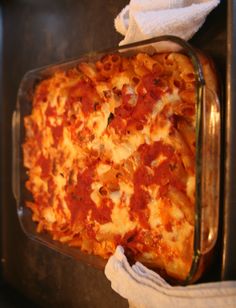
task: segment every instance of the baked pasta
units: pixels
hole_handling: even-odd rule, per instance
[[[49,232],[54,240],[79,248],[83,251],[106,258],[113,254],[117,245],[122,245],[128,254],[140,261],[165,270],[170,276],[180,279],[186,278],[192,264],[194,229],[195,201],[195,90],[196,84],[194,71],[190,58],[180,53],[163,53],[150,56],[144,52],[128,57],[110,53],[94,63],[88,61],[66,71],[59,71],[37,85],[33,97],[31,114],[24,118],[25,140],[23,145],[24,165],[27,169],[28,179],[25,185],[32,195],[32,201],[27,201],[26,206],[32,210],[32,218],[37,224],[37,232]],[[204,69],[209,69],[206,62]]]

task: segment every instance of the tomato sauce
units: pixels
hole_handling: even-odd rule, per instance
[[[94,111],[95,104],[101,100],[96,91],[95,87],[90,82],[81,80],[83,81],[80,81],[75,85],[69,89],[68,98],[68,102],[66,102],[71,104],[71,103],[79,101],[81,102],[81,109],[85,116],[87,116],[92,112]]]
[[[72,223],[76,221],[77,220],[81,221],[85,220],[88,214],[88,211],[94,207],[95,205],[93,201],[92,201],[90,197],[91,191],[91,184],[93,180],[93,174],[94,170],[90,167],[85,170],[82,174],[78,174],[77,179],[77,184],[73,186],[68,185],[66,188],[67,195],[65,199],[70,210],[71,214],[71,219]]]
[[[42,154],[41,154],[37,162],[37,166],[38,164],[41,168],[41,174],[42,178],[46,178],[50,175],[51,169],[51,163],[50,159],[45,158]]]
[[[98,222],[103,224],[111,221],[111,213],[113,206],[112,201],[108,199],[104,199],[100,207],[98,208],[89,195],[92,193],[91,185],[93,181],[93,178],[95,170],[95,164],[86,169],[83,173],[79,173],[77,177],[77,184],[73,186],[67,186],[66,189],[67,194],[65,199],[71,213],[71,220],[72,224],[80,221],[84,222],[85,221],[90,211],[91,217]]]
[[[144,185],[156,184],[160,185],[162,190],[162,195],[166,190],[165,185],[170,184],[174,186],[180,190],[185,190],[186,185],[184,176],[181,172],[177,166],[181,163],[179,159],[172,146],[164,144],[161,140],[151,145],[144,144],[139,147],[139,151],[144,165],[148,166],[150,167],[152,162],[156,159],[161,155],[162,155],[166,158],[156,166],[152,167],[154,174],[150,175],[147,168],[145,166],[141,166],[136,172],[136,180],[140,177],[140,181],[143,181]],[[182,178],[179,177],[180,173],[182,176]]]
[[[85,225],[87,234],[89,237],[90,238],[96,238],[96,233],[94,229],[94,224],[87,224]]]
[[[40,131],[37,123],[33,122],[32,122],[31,126],[34,134],[34,139],[38,142],[36,143],[41,144],[42,142],[42,135],[41,131]]]
[[[140,185],[136,182],[134,186],[134,193],[131,197],[130,202],[130,216],[131,220],[135,220],[134,219],[137,214],[140,224],[145,228],[150,228],[149,223],[148,225],[149,210],[147,206],[150,200],[150,197],[147,191],[143,190]]]
[[[113,203],[110,199],[106,198],[103,198],[102,201],[101,206],[100,204],[99,208],[94,208],[92,212],[92,217],[98,222],[102,224],[103,224],[107,223],[111,221],[111,215],[114,204]]]
[[[140,96],[138,98],[137,103],[132,114],[133,119],[137,120],[135,121],[140,121],[143,123],[147,122],[146,121],[147,115],[151,113],[155,104],[156,104],[156,100],[149,96],[151,95],[147,94],[144,97]]]
[[[109,127],[110,127],[114,128],[115,132],[119,134],[119,133],[123,134],[126,133],[126,129],[127,127],[126,123],[127,123],[120,115],[116,115],[114,119],[113,119],[109,125]]]
[[[147,191],[144,190],[143,187],[147,187],[153,184],[160,185],[159,193],[162,198],[166,196],[170,185],[175,187],[179,190],[185,191],[186,187],[186,184],[183,179],[179,179],[178,174],[173,166],[174,164],[178,163],[178,158],[172,146],[164,144],[161,140],[150,145],[144,144],[140,146],[138,150],[140,154],[142,162],[136,171],[135,171],[133,180],[134,182],[134,193],[131,198],[130,203],[130,215],[131,219],[134,219],[135,215],[138,216],[140,222],[144,227],[148,228],[148,215],[149,211],[147,206],[150,201],[150,197]],[[156,166],[151,166],[151,163],[161,155],[165,156],[165,159]],[[171,232],[171,225],[167,224],[166,229]]]
[[[111,126],[114,127],[117,132],[123,133],[128,131],[130,127],[134,127],[138,130],[142,130],[144,124],[147,120],[147,116],[152,112],[155,105],[164,93],[162,89],[156,83],[156,78],[157,78],[155,73],[151,73],[142,77],[140,84],[137,89],[137,100],[135,104],[131,104],[132,98],[132,94],[128,92],[128,89],[126,85],[122,87],[121,96],[122,102],[120,106],[115,109],[115,118],[111,121]],[[122,119],[126,119],[127,121],[126,123],[122,123]]]
[[[51,107],[53,106],[48,105],[46,111],[45,110],[45,115],[48,117],[56,117],[57,116],[57,112],[56,107]]]
[[[46,124],[51,130],[54,142],[54,145],[57,146],[59,141],[61,138],[63,134],[63,124],[54,126],[54,124],[53,126],[49,120],[49,118],[54,118],[55,120],[57,116],[58,117],[57,111],[56,107],[53,107],[49,105],[48,106],[45,112],[46,118]]]
[[[36,96],[34,101],[34,105],[36,105],[37,107],[37,105],[47,101],[47,99],[49,92],[49,84],[48,80],[43,80],[45,81],[41,81],[40,85],[37,89],[36,92]]]
[[[141,155],[142,161],[143,161],[145,165],[150,165],[153,160],[154,160],[161,154],[165,156],[170,160],[174,155],[174,150],[172,146],[165,144],[161,141],[157,141],[150,145],[146,144],[144,144],[139,147],[139,151]]]
[[[56,126],[51,126],[51,129],[54,141],[54,143],[57,147],[59,141],[61,138],[63,134],[63,125],[60,125]]]
[[[69,127],[71,135],[72,140],[74,141],[78,141],[79,137],[77,136],[79,135],[77,129],[78,131],[78,129],[81,125],[84,122],[80,121],[77,121],[77,122],[70,125]]]
[[[36,203],[38,208],[41,209],[42,209],[48,205],[48,202],[47,197],[45,193],[41,194],[37,194],[37,196],[34,196],[35,200]]]

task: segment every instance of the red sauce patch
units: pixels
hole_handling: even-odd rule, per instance
[[[179,176],[180,172],[176,166],[180,163],[179,159],[173,148],[170,145],[164,144],[161,140],[150,145],[144,144],[140,146],[138,150],[140,154],[142,162],[137,170],[135,171],[133,179],[134,183],[134,193],[131,198],[130,203],[130,216],[132,220],[136,215],[143,227],[147,228],[148,224],[149,210],[147,206],[150,201],[150,197],[148,192],[143,189],[143,186],[147,187],[153,184],[159,185],[160,187],[159,193],[162,198],[168,194],[169,186],[173,186],[179,190],[185,191],[186,187],[186,183],[184,177],[180,179]],[[165,159],[156,166],[151,166],[151,163],[161,155],[165,156]],[[167,222],[166,226],[166,230],[170,231],[172,227]]]
[[[137,215],[141,225],[145,228],[150,228],[149,223],[148,225],[149,210],[147,206],[150,200],[150,197],[148,193],[140,187],[139,183],[134,182],[134,193],[131,197],[130,202],[130,213],[129,213],[131,220],[134,220]]]
[[[116,115],[114,119],[113,119],[109,125],[109,127],[113,127],[116,133],[119,133],[124,134],[126,131],[126,122],[120,115]]]
[[[89,238],[96,238],[96,233],[94,229],[94,224],[87,224],[85,225],[87,233],[87,234]]]
[[[90,197],[91,192],[91,184],[93,180],[94,167],[93,169],[92,167],[86,169],[83,173],[79,173],[77,177],[77,184],[73,186],[67,186],[66,189],[67,195],[65,199],[70,210],[71,214],[71,220],[73,224],[76,220],[81,221],[82,221],[87,218],[88,212],[88,211],[96,206]]]
[[[157,73],[152,73],[145,75],[142,79],[142,85],[147,91],[153,99],[158,100],[162,96],[164,92],[160,82],[159,77]]]
[[[82,106],[81,107],[83,112],[85,116],[87,116],[92,112],[95,110],[95,104],[100,101],[100,99],[96,90],[92,83],[88,81],[84,81],[82,80],[75,85],[69,89],[67,104],[72,104],[72,103],[80,101]]]
[[[60,126],[51,126],[52,136],[53,134],[54,144],[57,145],[58,145],[58,143],[61,138],[63,134],[63,125],[58,125]]]
[[[45,178],[49,176],[51,171],[51,164],[50,159],[45,158],[42,154],[41,154],[37,162],[37,163],[41,168],[41,174],[42,178]]]
[[[42,133],[39,129],[38,124],[36,122],[32,122],[31,127],[33,131],[34,135],[34,140],[35,140],[39,143],[37,144],[41,144],[42,140]]]
[[[159,141],[149,145],[145,144],[140,146],[138,150],[139,150],[140,154],[143,164],[147,166],[151,166],[151,163],[161,155],[165,156],[165,159],[156,166],[157,167],[153,166],[152,169],[155,173],[151,174],[147,171],[149,170],[142,165],[137,171],[136,178],[138,179],[140,176],[140,181],[143,181],[143,185],[157,184],[160,185],[160,194],[164,195],[164,194],[168,189],[166,185],[170,184],[180,190],[184,191],[186,187],[186,174],[184,170],[180,159],[175,151],[173,147],[160,141]]]
[[[149,96],[151,95],[147,94],[144,97],[140,96],[138,98],[137,103],[134,109],[132,116],[136,121],[140,121],[143,123],[147,122],[146,121],[146,116],[152,112],[153,108],[156,103],[156,100]]]
[[[65,199],[67,203],[71,213],[71,222],[73,223],[81,221],[84,223],[84,221],[91,210],[91,215],[92,219],[94,219],[98,222],[103,224],[111,221],[111,211],[113,207],[112,201],[108,199],[104,199],[101,206],[98,208],[89,195],[92,193],[91,185],[93,181],[93,178],[95,170],[95,164],[87,168],[83,173],[79,173],[77,177],[77,184],[73,186],[67,186],[66,191],[67,195]]]
[[[45,81],[41,81],[40,86],[37,88],[36,93],[35,99],[34,101],[34,105],[37,105],[47,101],[47,97],[49,92],[49,81],[47,80],[43,80]]]
[[[138,130],[143,130],[143,124],[147,121],[147,116],[152,112],[155,105],[164,93],[162,89],[155,83],[156,77],[156,73],[150,73],[150,74],[143,76],[137,89],[137,101],[135,104],[131,104],[132,98],[132,94],[128,92],[128,88],[125,84],[123,87],[121,93],[122,102],[120,106],[115,109],[115,118],[112,122],[111,125],[115,128],[117,132],[125,133],[125,127],[119,125],[120,119],[127,119],[127,123],[126,128],[127,132],[130,127],[134,127]],[[115,119],[118,117],[118,120]]]
[[[170,162],[167,160],[166,160],[161,163],[160,164],[157,168],[154,168],[154,175],[153,179],[154,183],[158,184],[159,185],[165,185],[170,183],[172,175],[173,175],[170,166]]]
[[[45,110],[45,115],[48,117],[56,117],[57,115],[56,107],[51,107],[53,106],[48,105],[46,111]]]
[[[40,194],[37,194],[37,196],[34,196],[35,201],[37,206],[37,208],[41,209],[40,210],[46,207],[47,207],[48,204],[47,195],[44,193]]]
[[[161,154],[165,156],[169,159],[171,159],[172,158],[174,154],[174,150],[172,146],[165,144],[161,141],[157,141],[150,145],[146,144],[141,145],[138,149],[141,155],[142,160],[145,165],[150,165],[153,160],[154,160]]]
[[[69,126],[70,131],[72,140],[74,141],[78,141],[80,133],[77,132],[78,128],[80,127],[82,123],[81,121],[78,121],[74,123]]]
[[[148,186],[152,184],[153,180],[153,175],[150,173],[145,165],[141,164],[137,170],[135,171],[134,178],[134,185],[136,186],[145,185],[143,186]]]
[[[98,222],[102,224],[103,224],[107,223],[111,221],[111,213],[114,205],[112,201],[111,200],[107,198],[103,198],[102,200],[102,204],[98,207],[100,208],[95,208],[92,213],[92,217]]]

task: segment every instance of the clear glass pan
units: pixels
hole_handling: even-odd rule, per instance
[[[25,200],[30,199],[30,194],[25,187],[25,182],[27,178],[26,171],[23,165],[23,155],[21,146],[24,140],[24,133],[23,118],[31,112],[31,106],[32,98],[35,86],[39,81],[52,75],[55,71],[68,69],[77,66],[80,62],[89,61],[95,61],[104,55],[110,53],[122,53],[126,55],[137,53],[137,51],[144,51],[149,53],[178,50],[189,56],[194,66],[196,81],[196,185],[195,222],[194,249],[192,260],[192,266],[187,279],[176,283],[187,284],[196,280],[200,276],[211,253],[217,238],[218,224],[219,200],[220,158],[220,107],[217,93],[214,93],[206,87],[201,64],[194,48],[184,41],[177,37],[171,36],[163,36],[148,40],[100,52],[90,53],[84,56],[68,61],[33,70],[25,74],[19,88],[16,106],[12,119],[13,147],[13,163],[12,168],[13,190],[17,205],[17,211],[21,225],[25,233],[31,238],[38,241],[59,252],[100,268],[104,268],[106,261],[101,258],[81,252],[78,248],[72,248],[52,240],[50,236],[44,233],[37,234],[35,224],[31,218],[31,211],[25,207]]]

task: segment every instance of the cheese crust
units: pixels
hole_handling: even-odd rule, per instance
[[[33,195],[33,202],[27,201],[25,205],[32,210],[32,218],[37,224],[37,232],[49,232],[53,239],[69,245],[78,247],[83,251],[106,258],[113,254],[117,245],[122,245],[129,254],[137,260],[165,270],[169,275],[182,280],[188,275],[192,262],[194,230],[195,200],[195,107],[196,101],[195,92],[196,84],[194,70],[189,57],[180,53],[166,53],[150,55],[143,53],[130,57],[125,57],[118,54],[109,54],[95,63],[80,63],[79,66],[66,71],[58,71],[50,78],[42,81],[37,85],[34,95],[31,114],[24,118],[25,140],[23,145],[24,165],[27,169],[28,179],[25,186]]]

